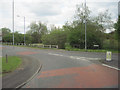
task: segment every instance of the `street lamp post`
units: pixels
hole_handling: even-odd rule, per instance
[[[25,45],[25,16],[23,16],[24,20],[24,47]],[[17,17],[20,17],[18,14]]]
[[[13,6],[12,4],[13,8],[13,13],[12,11],[13,18],[13,22],[12,20],[13,24],[13,49],[14,47],[14,0],[13,1]]]
[[[24,17],[24,47],[25,45],[25,15]]]
[[[120,0],[118,3],[118,18],[120,15]]]
[[[85,1],[85,52],[87,49],[87,41],[86,38],[87,40],[86,35],[86,28],[87,30],[86,23],[86,0]]]

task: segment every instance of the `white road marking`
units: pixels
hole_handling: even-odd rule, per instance
[[[100,60],[100,58],[94,58],[82,57],[74,56],[70,56],[70,58],[80,60],[87,60],[85,61],[92,60]]]
[[[59,54],[48,53],[50,55],[60,56],[64,56]]]
[[[57,56],[61,56],[68,57],[72,59],[74,59],[86,61],[93,60],[100,60],[102,58],[92,58],[84,57],[72,56],[67,56],[59,54],[48,53],[48,54]],[[102,64],[102,65],[116,70],[120,70],[120,69],[119,69],[115,67],[110,66],[105,64]]]
[[[47,53],[50,55],[61,56],[68,57],[72,59],[82,60],[86,61],[93,60],[100,60],[100,58],[93,58],[85,57],[73,56],[68,56],[59,54],[51,53]]]
[[[120,70],[120,69],[119,69],[115,67],[110,66],[105,64],[101,64],[104,66],[117,70]]]

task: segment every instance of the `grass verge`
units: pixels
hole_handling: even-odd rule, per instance
[[[118,51],[116,50],[108,50],[96,49],[86,49],[88,50],[83,49],[71,48],[70,49],[66,49],[66,50],[71,51],[76,51],[89,52],[104,52],[104,53],[108,51],[111,51],[113,53],[118,53]]]
[[[18,67],[19,67],[22,62],[21,58],[20,58],[16,56],[8,56],[8,63],[6,63],[6,58],[4,57],[2,57],[2,71],[3,75],[5,73],[11,72],[17,68]]]

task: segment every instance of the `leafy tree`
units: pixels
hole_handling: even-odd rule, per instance
[[[114,24],[115,31],[115,35],[116,39],[120,42],[120,17],[119,15],[117,23]]]
[[[25,36],[25,43],[27,44],[31,44],[32,43],[32,39],[31,35],[27,34]]]
[[[99,29],[103,32],[107,31],[106,30],[106,29],[110,29],[109,30],[113,28],[113,21],[111,19],[111,13],[109,13],[109,10],[105,10],[104,12],[101,12],[98,14],[99,15],[93,18],[92,17],[92,21],[99,25],[101,28]]]
[[[32,36],[32,42],[35,43],[41,43],[42,41],[41,42],[41,37],[47,33],[47,26],[44,24],[40,22],[38,22],[38,25],[36,22],[32,22],[29,27],[31,29],[26,33],[29,34]]]
[[[86,20],[89,20],[90,15],[89,17],[91,11],[89,9],[86,5],[86,8],[85,5],[82,3],[81,5],[77,4],[79,5],[76,5],[76,14],[74,15],[75,19],[75,21],[77,21],[79,23],[83,23],[83,22],[85,19],[86,17]]]
[[[0,30],[2,33],[2,42],[10,42],[12,40],[11,33],[10,35],[11,30],[10,29],[5,27],[6,28],[1,28]]]
[[[49,33],[51,34],[47,34],[42,37],[42,40],[43,44],[54,45],[58,45],[60,49],[61,48],[65,48],[66,39],[67,37],[66,38],[66,33],[61,29],[57,29],[53,30]]]
[[[11,30],[10,29],[5,27],[6,28],[2,28],[0,29],[2,33],[2,35],[3,37],[11,32]]]
[[[16,31],[15,33],[14,31],[14,43],[20,43],[21,39],[20,41],[21,38],[19,34],[20,33]]]
[[[103,42],[104,38],[104,35],[102,31],[101,30],[101,26],[99,24],[92,20],[92,17],[90,17],[90,12],[91,12],[88,7],[84,8],[86,7],[82,4],[83,5],[77,5],[76,9],[75,18],[73,22],[72,23],[68,23],[68,21],[63,27],[65,31],[69,32],[67,36],[68,36],[67,39],[67,43],[70,43],[71,47],[72,46],[76,45],[81,46],[79,47],[83,49],[85,44],[85,24],[83,22],[85,18],[85,11],[86,9],[86,13],[87,27],[87,48],[92,49],[90,48],[94,48],[93,45],[96,44],[100,46],[101,49],[102,47]]]
[[[81,5],[77,4],[79,5],[76,5],[76,9],[74,17],[74,22],[73,20],[72,26],[74,27],[78,25],[81,25],[80,29],[81,27],[81,30],[84,29],[84,24],[85,18],[87,22],[88,22],[90,18],[90,14],[91,12],[88,7],[89,6],[84,7],[86,6],[82,3]]]
[[[95,26],[97,25],[95,24],[91,22],[92,23],[88,23],[87,26],[87,48],[92,49],[90,48],[94,48],[93,45],[96,44],[100,46],[101,49],[102,47],[103,35],[101,31],[97,30],[99,27]],[[85,31],[80,29],[81,25],[79,25],[73,28],[72,29],[68,37],[68,41],[70,44],[70,45],[74,46],[75,45],[79,45],[82,50],[84,48],[85,40]]]
[[[2,42],[12,42],[13,40],[12,41],[13,36],[10,32],[9,34],[3,36],[2,38]]]

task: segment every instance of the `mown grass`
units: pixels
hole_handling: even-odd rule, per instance
[[[14,70],[18,67],[19,67],[22,62],[21,58],[20,58],[16,56],[9,56],[8,59],[8,63],[6,63],[6,58],[4,57],[2,57],[2,72],[3,74],[6,73],[10,72]]]

